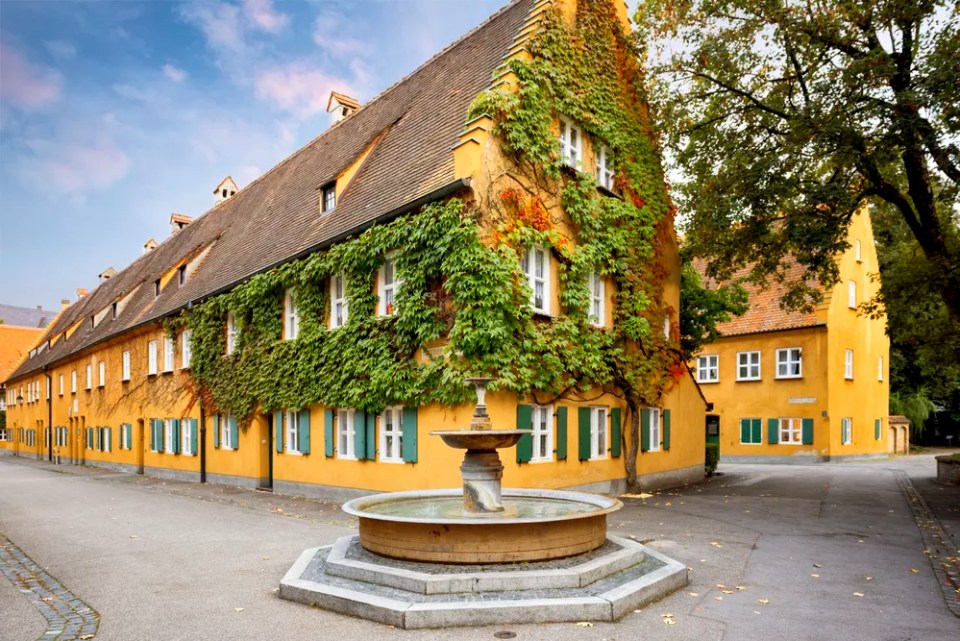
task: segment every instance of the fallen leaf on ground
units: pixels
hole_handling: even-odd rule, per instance
[[[49,602],[53,600],[53,597],[45,597],[40,600],[44,602]]]
[[[698,597],[699,595],[698,593],[694,592],[688,592],[688,595],[692,597]]]
[[[815,573],[809,575],[814,578],[820,578],[820,575]]]
[[[276,593],[280,591],[280,589],[278,586],[277,588],[273,588],[272,591],[274,593]]]
[[[647,493],[640,493],[638,494],[628,493],[621,495],[622,497],[633,498],[645,499],[650,498],[655,495]]]
[[[271,558],[268,556],[264,556],[263,555],[262,560],[268,560]]]
[[[91,634],[87,634],[79,637],[79,639],[84,640],[93,639],[95,635]]]
[[[736,586],[736,590],[739,591],[743,591],[747,590],[747,587],[745,586]]]
[[[813,567],[818,568],[822,568],[822,565],[814,562]]]
[[[133,534],[128,537],[132,539],[137,539],[138,537],[137,535]]]
[[[241,607],[236,607],[234,608],[236,612],[240,612],[244,611],[245,608]]]
[[[716,584],[716,588],[721,589],[723,589],[727,587],[723,584]]]
[[[581,621],[576,623],[577,626],[582,627],[593,627],[593,622]]]
[[[875,578],[871,576],[866,576],[865,579],[867,581],[871,581]]]
[[[723,590],[721,591],[725,594],[734,594],[734,591],[732,590]]]
[[[710,546],[711,545],[718,548],[722,548],[722,544],[721,544],[717,542],[710,542]]]
[[[722,601],[723,599],[723,597],[722,596],[718,596],[714,598],[716,599],[714,600]]]
[[[757,602],[758,603],[762,605],[766,605],[769,604],[769,600],[767,599],[758,599]]]
[[[912,573],[918,573],[919,571],[919,570],[915,568],[911,568],[910,571]]]
[[[861,597],[865,596],[864,593],[859,592],[855,592],[854,591],[853,596]]]

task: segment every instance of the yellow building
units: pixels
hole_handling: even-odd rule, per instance
[[[570,103],[570,91],[547,91],[549,106],[528,130],[510,115],[544,108],[520,91],[553,60],[550,41],[611,48],[589,58],[615,91],[638,87],[636,62],[627,53],[626,5],[618,0],[516,0],[366,105],[337,93],[330,99],[334,123],[327,131],[243,189],[217,187],[217,205],[194,220],[177,215],[172,235],[68,309],[43,338],[43,348],[20,366],[7,383],[31,391],[9,411],[17,452],[150,474],[337,498],[379,491],[458,486],[461,453],[448,448],[430,431],[467,428],[474,404],[461,382],[469,374],[494,377],[486,403],[495,428],[531,430],[514,452],[503,452],[505,485],[621,491],[635,468],[636,485],[652,488],[703,478],[705,402],[682,364],[678,347],[679,259],[670,206],[642,98],[629,91],[604,104]],[[540,156],[511,142],[510,133],[539,142]]]
[[[857,306],[875,296],[880,284],[872,278],[880,272],[868,210],[865,206],[852,218],[848,234],[849,250],[838,257],[839,281],[810,313],[782,310],[779,303],[785,287],[775,284],[765,291],[750,286],[749,312],[718,327],[723,337],[703,348],[696,358],[697,379],[707,400],[713,404],[713,413],[707,416],[708,441],[719,442],[722,462],[803,462],[836,460],[851,457],[885,456],[888,452],[889,348],[885,317],[873,319],[858,313]],[[788,277],[799,278],[803,269],[796,266]]]

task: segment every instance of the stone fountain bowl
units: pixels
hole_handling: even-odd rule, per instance
[[[458,449],[485,450],[505,449],[516,445],[523,436],[531,434],[530,430],[450,430],[446,431],[434,431],[429,434],[440,436],[447,446]]]
[[[342,506],[345,512],[358,517],[360,542],[366,550],[383,556],[415,561],[463,564],[506,563],[556,559],[584,553],[600,547],[606,541],[606,514],[619,510],[623,504],[617,499],[589,493],[539,489],[504,489],[502,493],[505,513],[494,517],[463,514],[462,489],[444,489],[379,494],[352,500]]]

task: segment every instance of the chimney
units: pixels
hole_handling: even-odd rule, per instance
[[[36,308],[39,311],[43,311],[42,305],[37,305]]]
[[[331,126],[346,118],[359,109],[361,105],[357,100],[347,95],[332,91],[328,100],[327,112],[331,114]]]
[[[151,238],[144,244],[143,249],[143,253],[146,254],[156,249],[158,244],[155,240]]]
[[[60,303],[61,305],[61,310],[66,310],[70,305],[70,301],[67,299],[61,299]]]
[[[215,198],[215,205],[218,205],[231,197],[237,193],[239,189],[232,177],[226,176],[217,186],[213,191]]]
[[[193,219],[191,217],[175,213],[172,213],[170,217],[171,235],[175,234],[191,223]]]
[[[115,276],[118,272],[112,267],[109,267],[105,270],[99,274],[98,278],[100,283],[101,283]]]
[[[78,300],[83,298],[84,297],[89,293],[87,289],[81,288],[76,289],[76,293]]]

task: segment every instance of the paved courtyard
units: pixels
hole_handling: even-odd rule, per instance
[[[442,630],[404,631],[279,600],[275,592],[281,577],[302,550],[353,532],[356,523],[331,504],[221,486],[181,483],[75,466],[57,466],[0,455],[0,603],[0,641],[88,637],[94,624],[96,639],[104,641],[298,639],[370,640],[375,639],[494,639],[497,632],[514,632],[518,640],[642,640],[953,641],[960,637],[960,620],[947,606],[941,583],[948,580],[960,530],[960,491],[933,484],[934,464],[931,456],[913,456],[894,460],[812,466],[721,465],[720,475],[700,485],[639,499],[624,499],[625,508],[611,519],[611,531],[641,540],[690,567],[690,586],[616,623],[519,625]],[[942,530],[922,507],[928,503],[936,511]]]

